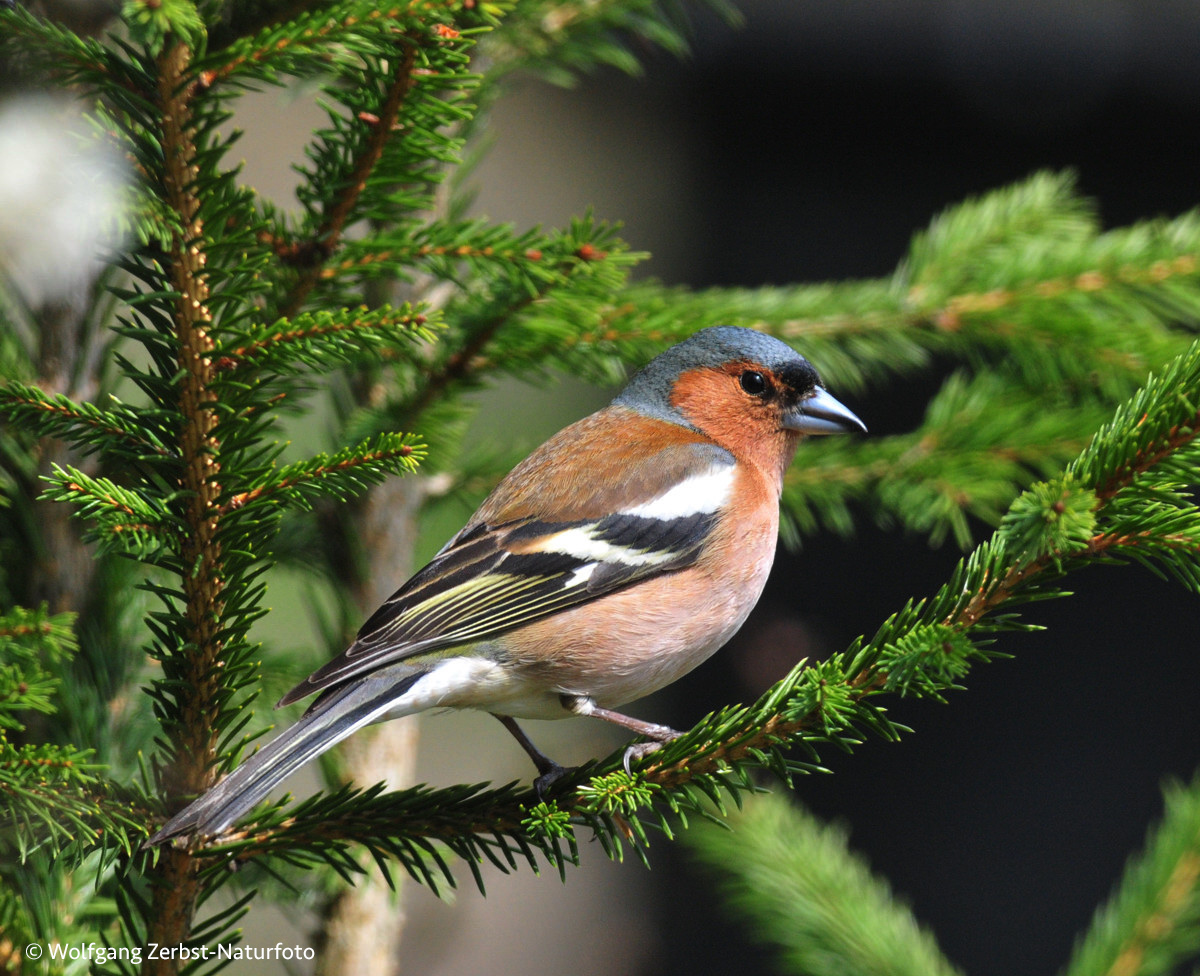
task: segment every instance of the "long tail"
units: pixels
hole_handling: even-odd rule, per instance
[[[387,668],[327,693],[291,727],[249,757],[228,776],[173,817],[145,843],[145,847],[157,846],[174,837],[185,835],[213,835],[222,832],[255,806],[289,775],[357,730],[377,720],[400,705],[400,700],[427,671],[423,669],[406,670],[398,675],[395,668]]]

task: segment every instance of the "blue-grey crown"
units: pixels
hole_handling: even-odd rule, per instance
[[[732,361],[744,360],[760,364],[777,373],[805,374],[808,386],[819,382],[815,369],[793,349],[778,339],[751,329],[732,326],[717,326],[701,330],[660,354],[635,375],[621,393],[614,399],[613,404],[634,409],[643,414],[687,426],[692,426],[670,404],[671,391],[679,375],[686,370],[709,367],[716,368]]]

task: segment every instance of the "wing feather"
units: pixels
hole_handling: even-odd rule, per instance
[[[627,490],[616,507],[600,517],[555,521],[538,513],[491,522],[473,521],[374,613],[345,652],[319,669],[280,700],[281,706],[399,660],[491,638],[534,620],[592,600],[653,575],[679,570],[695,562],[733,485],[734,459],[729,453],[704,442],[679,445],[645,458],[623,483],[640,488],[631,496]],[[488,502],[479,510],[488,514]]]

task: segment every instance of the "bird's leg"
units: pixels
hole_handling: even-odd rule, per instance
[[[623,763],[627,774],[631,772],[630,765],[633,760],[641,759],[660,749],[663,745],[679,737],[684,734],[667,726],[643,721],[597,705],[592,699],[582,696],[569,696],[563,695],[562,702],[567,709],[578,715],[600,718],[630,730],[651,741],[632,744],[625,751]]]
[[[532,742],[512,717],[498,714],[494,715],[513,736],[526,752],[537,768],[539,775],[533,784],[533,788],[539,799],[543,798],[546,789],[570,770],[556,763],[540,751]]]

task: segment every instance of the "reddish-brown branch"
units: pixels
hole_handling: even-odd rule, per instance
[[[363,123],[368,126],[370,134],[341,192],[327,212],[314,237],[314,243],[327,257],[336,250],[351,214],[381,158],[388,142],[393,136],[397,119],[413,84],[416,47],[406,42],[393,80],[376,115],[379,121]],[[320,277],[320,264],[312,263],[302,273],[280,310],[282,317],[290,318],[299,310]]]
[[[169,451],[162,446],[154,445],[125,429],[114,425],[102,423],[95,418],[63,404],[40,398],[22,398],[21,402],[27,406],[47,414],[58,416],[72,420],[112,439],[119,439],[161,456],[169,455]]]
[[[1106,501],[1128,484],[1139,473],[1152,467],[1178,449],[1194,440],[1200,432],[1200,412],[1196,412],[1186,423],[1173,426],[1161,442],[1150,447],[1147,452],[1138,454],[1135,459],[1112,475],[1107,481],[1096,489],[1096,494],[1102,501]]]
[[[419,313],[393,316],[385,322],[378,316],[356,318],[348,322],[320,323],[307,328],[281,330],[264,339],[255,341],[220,354],[215,360],[216,368],[221,371],[236,369],[244,363],[283,343],[296,342],[341,333],[351,333],[357,330],[377,328],[383,324],[419,327],[427,322],[426,316]]]
[[[487,326],[476,331],[461,348],[448,357],[440,369],[428,377],[422,390],[410,407],[410,415],[415,418],[435,402],[444,390],[455,382],[465,379],[471,370],[476,359],[501,326],[506,317],[497,316]]]
[[[343,460],[331,465],[324,466],[307,473],[304,477],[289,478],[234,495],[222,506],[222,511],[241,508],[249,503],[296,486],[303,482],[314,482],[334,472],[347,470],[365,464],[386,459],[411,457],[414,449],[409,445],[404,445],[393,451],[382,451],[372,452]]]
[[[285,50],[328,50],[331,44],[337,41],[339,32],[353,26],[358,19],[354,16],[349,16],[340,20],[328,20],[318,26],[308,28],[298,37],[280,37],[272,44],[254,49],[200,73],[199,80],[202,86],[209,87],[232,76],[244,65],[258,63]],[[365,19],[371,21],[384,19],[393,20],[400,16],[402,11],[399,7],[374,9],[366,15]],[[296,14],[294,10],[288,14]]]
[[[217,424],[216,396],[211,387],[214,376],[208,287],[204,271],[203,231],[194,184],[198,174],[190,102],[196,87],[184,84],[192,52],[180,41],[166,48],[158,61],[164,161],[163,192],[184,231],[174,239],[168,259],[172,283],[179,296],[175,310],[180,386],[182,487],[187,498],[181,560],[188,569],[181,581],[185,605],[185,633],[180,635],[184,692],[178,724],[169,730],[173,747],[171,766],[163,777],[162,786],[170,796],[200,793],[212,783],[216,742],[216,723],[222,652],[219,633],[222,610],[223,569],[218,531],[219,446],[213,434]],[[163,945],[181,945],[189,938],[199,887],[197,862],[188,852],[170,849],[161,854],[152,877],[152,902],[147,939]],[[143,976],[174,976],[178,968],[176,960],[146,958]]]
[[[405,260],[446,257],[460,259],[493,259],[501,261],[538,263],[543,259],[543,253],[535,249],[506,249],[498,251],[491,246],[473,247],[466,245],[425,245],[399,247],[374,251],[341,261],[335,265],[322,268],[319,277],[327,280],[357,268],[367,268],[375,264]],[[282,255],[284,244],[275,250]],[[293,245],[285,253],[290,253],[296,249]]]
[[[0,635],[12,638],[20,638],[32,635],[47,636],[53,632],[54,628],[53,624],[47,621],[36,624],[23,624],[10,627],[0,627]]]
[[[134,511],[130,506],[118,501],[111,495],[97,493],[96,497],[112,508],[127,515],[135,515]],[[76,482],[71,481],[65,484],[66,488],[78,494],[87,494],[88,490]]]

